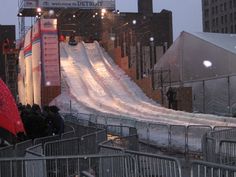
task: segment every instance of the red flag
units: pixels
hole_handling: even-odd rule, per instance
[[[18,109],[16,105],[15,101],[10,91],[3,81],[0,78],[0,127],[6,130],[15,135],[20,132],[25,132],[23,124],[19,114]]]

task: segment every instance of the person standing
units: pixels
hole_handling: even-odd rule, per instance
[[[173,109],[174,107],[174,103],[176,94],[172,87],[169,87],[169,88],[166,94],[168,101],[168,107],[169,109]]]

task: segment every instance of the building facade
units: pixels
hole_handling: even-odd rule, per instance
[[[236,0],[202,0],[202,4],[203,22],[203,31],[206,32],[226,33],[236,33]]]
[[[0,25],[0,77],[6,84],[11,91],[14,97],[16,98],[17,94],[17,52],[15,49],[15,25]]]

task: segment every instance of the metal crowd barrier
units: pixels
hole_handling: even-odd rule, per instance
[[[223,164],[227,165],[234,166],[236,165],[236,140],[221,140],[220,142],[220,146],[219,155],[220,163]]]
[[[235,177],[236,175],[236,167],[232,167],[220,164],[213,163],[209,162],[199,161],[193,161],[191,165],[191,177]]]
[[[32,157],[43,157],[44,156],[43,153],[43,148],[42,144],[38,144],[33,146],[32,146],[26,149],[26,153],[25,157],[29,157],[27,158]]]
[[[63,113],[65,119],[74,122],[79,119],[85,119],[84,121],[102,125],[106,126],[109,125],[132,127],[136,129],[140,140],[145,143],[167,149],[167,150],[177,152],[183,153],[187,155],[190,154],[195,154],[202,155],[203,152],[205,152],[204,146],[202,146],[202,137],[204,137],[205,133],[214,130],[212,129],[219,130],[226,127],[213,127],[202,125],[191,125],[187,126],[179,125],[172,125],[166,124],[145,122],[130,118],[126,117],[117,116],[117,117],[106,115],[94,115],[90,114],[76,113],[69,114]]]
[[[60,140],[52,141],[45,143],[43,147],[43,154],[46,156],[55,156],[72,155],[78,155],[79,153],[79,139],[78,137],[74,137],[74,138]]]
[[[220,163],[228,163],[221,159],[222,153],[226,153],[228,157],[226,158],[230,158],[230,153],[233,157],[233,151],[235,151],[231,148],[235,147],[232,145],[235,143],[232,143],[236,136],[236,128],[234,127],[215,127],[214,130],[207,133],[203,136],[202,141],[202,145],[204,160],[211,162]],[[220,152],[223,151],[224,149],[224,152]],[[229,149],[230,147],[230,151]]]
[[[106,131],[104,130],[98,130],[98,131],[85,135],[81,137],[73,137],[75,138],[64,139],[53,141],[48,142],[44,144],[43,148],[44,152],[43,154],[46,156],[68,155],[76,155],[81,154],[79,155],[86,154],[94,154],[98,153],[98,144],[102,142],[107,140]]]
[[[60,156],[62,157],[54,156],[50,157],[20,158],[8,158],[0,159],[0,176],[3,177],[68,177],[85,176],[84,174],[92,176],[101,177],[137,177],[137,166],[134,159],[128,155],[117,154],[119,155],[99,155],[77,156]],[[20,166],[15,164],[23,164]],[[15,173],[19,171],[22,173]],[[7,166],[9,168],[3,168]]]
[[[139,176],[144,177],[156,176],[171,177],[182,177],[181,166],[178,160],[175,158],[170,157],[166,156],[150,154],[146,153],[142,153],[140,152],[127,150],[125,153],[133,156],[134,158],[139,168],[138,167],[138,172]]]
[[[28,141],[24,141],[16,144],[15,147],[15,156],[18,157],[24,157],[25,155],[25,151],[27,148],[32,146],[33,144],[32,140],[26,140]]]
[[[132,156],[135,160],[138,166],[138,176],[143,177],[159,176],[162,177],[181,177],[182,175],[181,167],[180,163],[178,159],[166,156],[147,153],[143,153],[141,152],[128,150],[120,147],[114,147],[110,140],[105,143],[100,144],[100,153],[103,154],[120,154],[124,153]]]
[[[0,156],[1,158],[6,157],[14,157],[15,155],[14,147],[15,146],[12,145],[8,146],[0,148]]]

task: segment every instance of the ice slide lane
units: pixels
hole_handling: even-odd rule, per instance
[[[100,90],[99,93],[106,94],[99,85],[95,83],[94,78],[96,78],[96,75],[92,72],[93,70],[88,62],[88,60],[84,55],[80,55],[84,53],[80,45],[79,44],[77,50],[74,48],[66,46],[64,46],[64,48],[68,54],[67,58],[63,58],[61,59],[63,71],[65,72],[66,79],[73,95],[76,97],[86,105],[102,112],[120,115],[122,114],[131,117],[139,117],[141,116],[137,114],[137,110],[134,111],[134,113],[130,114],[130,110],[126,108],[125,110],[121,110],[123,109],[115,104],[117,103],[113,100],[112,101],[107,97],[106,96],[104,101],[101,96],[97,96],[98,93],[94,94],[93,92],[97,92],[97,90]],[[169,123],[169,120],[164,121],[164,117],[159,121],[165,123]],[[91,85],[91,81],[93,84],[92,88],[87,85]],[[179,124],[179,121],[172,120],[174,121],[171,122],[175,122]],[[89,76],[85,77],[84,77],[83,73]],[[89,71],[92,73],[87,73],[85,72]],[[79,67],[76,70],[75,67]],[[81,96],[77,95],[81,93]],[[80,60],[79,62],[76,60]],[[74,77],[78,77],[77,79]],[[152,118],[156,118],[156,116]],[[63,51],[63,49],[60,50]],[[79,86],[80,84],[81,88]]]
[[[67,78],[72,94],[80,100],[84,102],[87,106],[91,106],[106,113],[110,113],[119,115],[123,114],[124,115],[129,115],[130,117],[134,117],[140,116],[136,113],[139,111],[135,110],[132,114],[131,116],[130,111],[130,110],[125,107],[125,109],[123,109],[118,105],[116,103],[107,92],[103,90],[98,83],[99,79],[94,73],[89,62],[89,61],[84,54],[82,45],[78,45],[77,52],[75,48],[68,48],[66,45],[65,48],[68,54],[68,58],[63,58],[61,59],[62,63],[63,71],[68,70],[68,72],[64,72],[68,75],[66,76],[71,76],[69,80],[68,81],[68,77]],[[79,82],[83,88],[84,89],[79,88],[78,84],[77,80],[80,81]],[[78,75],[78,79],[76,80],[74,76]],[[75,94],[74,90],[79,90]],[[78,68],[78,70],[75,69],[76,65]],[[164,119],[160,122],[164,123]],[[83,76],[83,74],[85,74],[88,76]],[[82,95],[79,97],[78,93]],[[71,61],[73,57],[74,61]],[[81,73],[77,72],[81,70]],[[82,79],[83,81],[84,82],[80,82]],[[79,62],[76,60],[80,60]],[[88,86],[92,84],[92,86]],[[97,79],[97,84],[96,82]]]
[[[199,118],[196,118],[194,114],[187,113],[178,111],[174,111],[160,107],[144,95],[138,87],[126,76],[122,70],[118,68],[106,54],[100,48],[97,43],[86,44],[81,43],[74,47],[61,44],[67,53],[67,57],[62,58],[62,67],[66,74],[66,81],[70,84],[68,84],[73,95],[85,105],[95,110],[98,110],[102,112],[128,116],[132,117],[136,117],[140,120],[145,120],[176,124],[195,124],[222,125],[229,124],[221,121],[206,120],[206,114]]]
[[[67,57],[62,57],[61,60],[61,64],[65,81],[66,81],[72,95],[78,100],[80,104],[82,104],[86,107],[91,108],[94,110],[101,110],[101,112],[105,112],[109,110],[109,108],[104,105],[101,107],[99,99],[103,94],[100,90],[99,85],[96,85],[96,83],[90,73],[90,69],[87,66],[86,60],[82,60],[86,57],[80,54],[84,54],[81,52],[75,48],[67,46],[63,44],[61,44],[61,51],[63,51],[67,53]],[[79,66],[77,60],[81,59],[80,61],[80,65]],[[117,114],[119,113],[118,111]]]
[[[148,119],[148,115],[151,113],[156,116],[156,121],[160,115],[163,118],[167,117],[172,119],[173,120],[177,120],[187,122],[189,118],[190,123],[202,124],[202,123],[210,125],[222,125],[222,120],[216,123],[216,119],[212,120],[210,119],[206,119],[206,115],[204,114],[203,114],[197,118],[196,119],[196,114],[189,113],[167,109],[160,106],[158,106],[145,96],[140,99],[140,95],[142,95],[142,92],[138,91],[140,92],[134,96],[132,96],[132,93],[135,93],[133,88],[136,88],[131,86],[131,84],[128,84],[130,86],[124,86],[123,82],[124,80],[120,83],[120,78],[125,78],[124,76],[119,78],[118,77],[119,82],[118,86],[123,86],[123,90],[119,88],[120,89],[113,88],[114,92],[117,91],[123,95],[125,95],[126,100],[124,102],[128,102],[127,98],[132,98],[131,104],[129,105],[135,105],[133,106],[138,107],[138,111],[139,110],[145,111],[142,113],[145,113],[146,119]],[[109,57],[105,58],[98,43],[95,43],[97,48],[97,49],[94,46],[94,44],[85,44],[90,46],[90,48],[94,48],[94,51],[90,51],[89,52],[89,53],[93,53],[95,51],[98,50],[96,53],[100,52],[100,58],[103,58],[104,65],[108,65],[111,67],[106,67],[115,79],[118,74],[120,69],[117,67],[116,71],[113,71],[113,68],[115,68],[114,62],[107,62],[109,61]],[[111,89],[114,85],[115,81],[113,80],[110,85],[107,85],[107,88]],[[97,55],[91,57],[93,61],[94,59],[99,54],[95,54]],[[102,66],[101,62],[98,66]],[[102,70],[106,70],[104,68],[103,66]],[[129,91],[131,87],[132,89],[133,90]],[[127,96],[126,93],[130,93]],[[144,108],[150,108],[148,109],[144,110],[146,109]],[[209,118],[212,117],[208,115]],[[127,80],[131,83],[130,80]]]
[[[113,84],[116,83],[117,79],[116,80],[108,78],[102,78],[104,74],[101,75],[106,69],[110,71],[106,71],[108,72],[115,78],[118,72],[118,71],[112,73],[111,68],[115,68],[113,67],[106,67],[107,63],[107,59],[104,59],[104,56],[100,55],[99,57],[98,52],[102,53],[100,51],[100,47],[96,43],[96,47],[92,44],[86,44],[86,45],[88,49],[87,53],[92,56],[89,57],[90,61],[94,61],[98,63],[92,64],[93,66],[97,66],[97,64],[100,68],[99,69],[95,68],[95,70],[104,71],[96,73],[99,75],[100,74],[101,79],[99,80],[106,81],[111,81],[111,84],[106,84],[106,87],[112,90],[113,94],[117,91],[123,96],[124,94],[125,101],[121,103],[132,103],[124,106],[133,109],[129,106],[135,105],[133,106],[138,107],[138,110],[142,110],[141,113],[143,116],[145,113],[146,119],[147,119],[154,115],[157,121],[160,114],[163,120],[167,117],[173,119],[170,121],[177,120],[187,122],[189,118],[192,124],[193,123],[197,123],[199,124],[203,122],[209,124],[210,126],[213,122],[211,120],[207,120],[195,119],[194,122],[192,118],[190,118],[194,115],[192,114],[182,112],[178,112],[176,115],[176,111],[172,111],[168,109],[160,107],[155,104],[151,105],[141,100],[135,99],[138,95],[135,97],[131,95],[128,89],[129,87],[124,87],[125,90],[121,90],[124,89],[116,86],[122,86],[123,82],[118,81],[120,82],[117,84]],[[103,59],[103,64],[98,60],[102,57]],[[150,108],[150,105],[152,109],[146,109],[144,109],[148,107]],[[154,107],[156,112],[152,112]],[[131,101],[126,98],[131,98],[132,100]],[[169,111],[169,115],[165,113]],[[220,122],[219,125],[222,125],[222,122]],[[118,96],[118,98],[124,98],[119,96]],[[213,124],[218,124],[216,123],[215,123],[215,119]],[[149,100],[150,103],[150,99],[145,99]],[[149,114],[152,113],[152,115]],[[128,95],[126,94],[129,93]],[[205,119],[205,114],[204,117]]]
[[[154,111],[158,111],[158,114],[164,116],[164,115],[169,116],[174,119],[180,119],[180,117],[190,118],[191,120],[194,119],[194,122],[199,124],[206,123],[209,125],[229,125],[229,122],[233,123],[234,121],[235,123],[235,119],[218,116],[212,115],[187,113],[187,112],[180,111],[176,111],[171,109],[167,109],[160,106],[155,103],[140,92],[140,88],[135,85],[136,84],[132,85],[133,82],[129,83],[126,83],[131,81],[128,77],[121,77],[119,76],[125,73],[118,67],[118,66],[114,64],[113,60],[108,56],[106,52],[100,48],[100,47],[97,42],[96,44],[99,49],[104,61],[104,63],[110,67],[108,67],[113,73],[114,77],[119,77],[118,79],[123,81],[119,84],[124,85],[124,89],[130,94],[135,96],[133,98],[140,102],[141,105]],[[129,91],[129,88],[132,88],[132,92]],[[140,94],[135,94],[138,92]],[[121,79],[124,78],[126,79]],[[234,125],[236,124],[231,124]]]
[[[149,119],[151,122],[152,120],[161,122],[165,121],[169,123],[171,122],[180,124],[180,120],[176,119],[171,119],[164,116],[162,115],[160,118],[160,112],[155,111],[155,112],[148,108],[147,109],[147,105],[141,104],[139,100],[133,95],[131,95],[132,91],[128,92],[130,91],[126,88],[125,90],[122,82],[118,79],[116,78],[116,74],[111,71],[106,65],[100,54],[99,49],[95,44],[84,44],[85,46],[89,61],[93,67],[93,69],[96,73],[101,85],[106,93],[110,95],[111,102],[115,103],[121,108],[130,114],[137,117],[145,117],[145,120]],[[187,120],[185,118],[184,122],[185,124]]]

